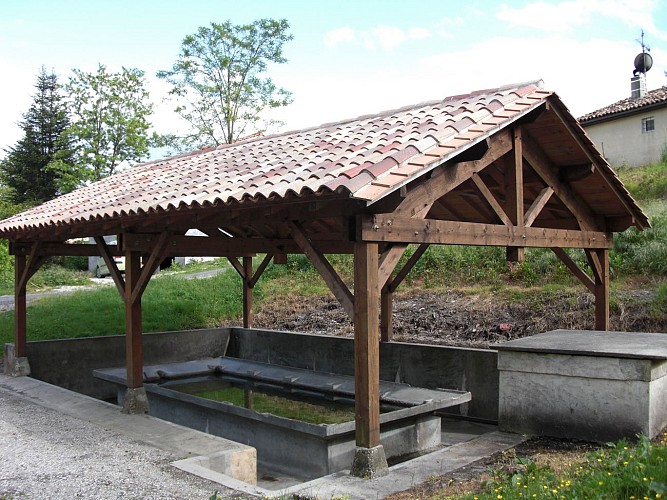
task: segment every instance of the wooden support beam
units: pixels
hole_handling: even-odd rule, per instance
[[[435,201],[454,189],[470,178],[473,173],[478,173],[495,161],[509,152],[512,148],[512,139],[509,131],[500,131],[493,137],[488,139],[489,148],[480,160],[443,165],[435,172],[431,179],[426,180],[407,192],[405,198],[394,212],[397,216],[414,217],[424,217]]]
[[[148,260],[144,263],[139,276],[132,289],[132,293],[130,299],[132,303],[140,299],[152,275],[166,256],[171,234],[166,231],[160,234],[152,249]]]
[[[378,282],[381,290],[389,280],[397,264],[407,248],[407,245],[401,244],[395,244],[393,245],[389,245],[385,251],[379,257]]]
[[[270,253],[274,254],[287,253],[297,254],[302,252],[299,246],[291,239],[276,238],[212,236],[205,237],[193,236],[173,235],[169,242],[167,255],[174,257],[178,256],[201,257],[233,257],[254,256],[258,253]],[[152,233],[148,234],[144,233],[138,234],[126,234],[123,244],[123,249],[147,252],[151,250],[158,235]],[[327,253],[336,254],[350,254],[354,251],[352,242],[332,239],[314,239],[312,244],[316,244]]]
[[[512,222],[500,205],[490,190],[476,172],[472,176],[472,180],[489,205],[491,207],[502,223],[506,225],[513,225]]]
[[[26,320],[27,316],[26,305],[26,288],[25,283],[22,284],[22,278],[27,269],[27,260],[25,255],[15,255],[15,293],[14,316],[15,320],[14,327],[14,345],[16,357],[27,357],[27,324]]]
[[[102,257],[119,292],[121,297],[124,299],[125,289],[125,281],[120,272],[114,260],[110,250],[103,237],[97,235],[94,239],[99,255]]]
[[[381,342],[390,342],[393,337],[393,292],[387,287],[382,287],[380,295],[380,338]]]
[[[133,291],[137,286],[141,272],[141,253],[133,251],[126,251],[125,256],[126,289],[124,294],[125,300],[125,324],[126,346],[126,358],[127,380],[128,388],[138,388],[143,386],[143,365],[142,342],[142,323],[141,294],[136,300],[132,301]]]
[[[288,224],[292,237],[317,270],[331,291],[351,318],[354,318],[354,300],[353,295],[323,254],[313,246],[306,236],[304,231],[300,224],[290,221]],[[377,266],[375,271],[377,274]],[[377,261],[377,255],[375,260]]]
[[[387,288],[390,292],[394,292],[407,276],[414,266],[425,252],[429,246],[428,244],[420,244],[405,264],[397,274],[392,280],[391,282],[387,284]]]
[[[579,227],[583,230],[592,231],[601,229],[596,222],[594,215],[590,209],[576,194],[567,183],[561,182],[556,171],[547,157],[537,144],[525,137],[523,143],[524,157],[533,170],[541,177],[544,182],[554,190],[554,193],[578,221]]]
[[[602,232],[559,229],[505,226],[498,225],[409,218],[397,218],[388,213],[361,217],[361,240],[379,242],[445,244],[487,246],[513,246],[549,248],[553,247],[572,248],[611,248],[613,244],[612,235]]]
[[[518,227],[524,227],[524,195],[523,172],[523,135],[521,127],[515,127],[513,131],[513,142],[514,162],[507,168],[505,178],[506,209],[512,224]],[[525,247],[509,246],[506,251],[506,257],[508,262],[523,262],[525,259]]]
[[[28,259],[19,278],[18,285],[21,288],[26,288],[28,282],[32,276],[36,273],[47,258],[45,255],[41,254],[42,250],[42,246],[41,242],[34,242],[31,246]]]
[[[245,278],[243,265],[241,263],[236,257],[228,257],[228,260],[232,266],[234,268],[241,278]]]
[[[355,243],[354,262],[354,288],[356,292],[354,300],[355,398],[355,424],[356,446],[366,448],[372,448],[380,444],[379,350],[378,335],[378,247],[376,243]]]
[[[252,303],[253,297],[252,292],[251,279],[253,270],[252,265],[252,257],[243,257],[243,328],[252,328]]]
[[[551,187],[547,186],[540,192],[524,215],[524,225],[528,227],[532,226],[536,219],[542,211],[554,193],[553,189]]]
[[[592,165],[598,165],[601,159],[593,155],[589,146],[583,142],[582,136],[585,136],[581,129],[581,125],[575,120],[575,126],[570,121],[561,111],[557,105],[549,105],[549,110],[556,114],[573,138],[577,143]],[[599,168],[600,175],[609,188],[616,194],[618,199],[623,205],[628,214],[633,214],[634,210],[627,201],[626,197],[619,193],[617,187],[611,179]],[[641,229],[641,224],[637,221],[638,225]]]
[[[255,272],[251,276],[249,283],[251,288],[254,288],[257,282],[271,261],[275,257],[271,254],[266,254],[264,258]]]
[[[596,273],[595,280],[595,330],[608,331],[610,328],[610,316],[609,312],[610,290],[609,255],[609,249],[600,249],[594,251],[601,266],[600,273]]]
[[[551,249],[555,254],[575,276],[580,282],[586,286],[591,293],[595,293],[595,283],[582,268],[575,263],[563,248],[552,247]]]

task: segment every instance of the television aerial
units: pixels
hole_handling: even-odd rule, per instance
[[[651,68],[653,64],[653,57],[649,54],[650,50],[650,46],[644,43],[644,32],[642,28],[641,35],[641,39],[635,40],[640,44],[642,48],[642,52],[635,57],[634,62],[634,68],[633,75],[636,76],[640,73],[645,75]]]

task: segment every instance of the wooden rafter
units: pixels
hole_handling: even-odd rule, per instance
[[[448,193],[470,178],[473,173],[478,173],[495,161],[509,152],[512,147],[512,141],[509,132],[503,131],[488,140],[488,149],[480,160],[456,163],[447,163],[434,172],[432,177],[406,193],[406,197],[393,212],[398,216],[416,217],[423,213],[422,217],[426,214],[435,201]]]
[[[322,253],[311,244],[300,224],[290,221],[288,223],[293,239],[298,245],[317,270],[331,291],[351,318],[354,318],[354,297],[333,267]]]

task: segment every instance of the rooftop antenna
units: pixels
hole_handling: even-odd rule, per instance
[[[650,70],[653,64],[653,60],[651,55],[649,53],[651,49],[644,41],[644,36],[645,34],[642,28],[641,33],[641,38],[636,40],[641,46],[642,52],[636,56],[634,60],[634,64],[635,68],[632,75],[637,76],[640,72],[644,75]]]

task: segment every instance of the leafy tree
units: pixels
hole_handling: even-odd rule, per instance
[[[171,70],[159,71],[157,76],[166,80],[173,85],[170,95],[174,97],[178,105],[176,110],[190,125],[191,129],[187,136],[180,138],[182,145],[186,147],[199,147],[213,144],[232,143],[240,137],[261,130],[261,114],[264,109],[285,106],[292,102],[291,93],[283,88],[277,88],[273,81],[260,75],[267,71],[267,63],[285,63],[282,46],[293,38],[288,32],[289,24],[287,20],[259,19],[250,24],[233,25],[229,20],[221,24],[211,23],[210,27],[200,27],[195,34],[186,36],[182,42],[180,55]]]
[[[0,165],[0,177],[7,188],[3,192],[3,198],[12,203],[27,206],[38,204],[51,199],[76,187],[80,179],[74,166],[72,141],[68,131],[69,121],[67,110],[55,72],[48,73],[42,66],[35,85],[37,90],[32,104],[20,123],[24,135],[13,148],[7,150],[7,156]]]
[[[119,165],[124,162],[136,162],[148,156],[150,144],[148,132],[150,125],[148,119],[153,110],[153,105],[148,101],[149,95],[145,87],[144,72],[137,69],[123,69],[118,73],[108,73],[105,66],[100,64],[96,73],[88,73],[75,69],[74,75],[66,86],[71,98],[70,108],[73,123],[70,129],[78,142],[77,160],[80,166],[86,169],[90,180],[95,181],[115,173]]]

